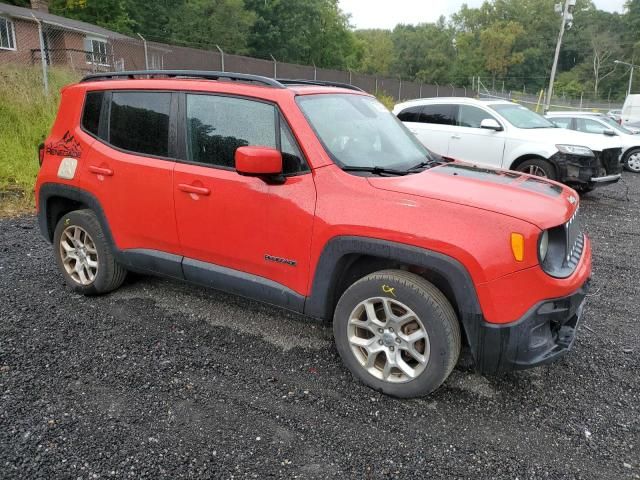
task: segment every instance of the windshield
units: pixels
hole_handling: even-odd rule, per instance
[[[492,104],[488,106],[497,112],[515,127],[525,129],[548,128],[557,128],[556,125],[551,122],[540,115],[523,106],[515,104]]]
[[[321,94],[296,97],[298,104],[331,157],[341,167],[356,167],[400,170],[405,171],[426,162],[434,161],[435,157],[417,140],[387,108],[373,98],[361,95],[343,94]]]
[[[598,118],[612,128],[613,130],[627,134],[633,134],[631,131],[626,128],[622,126],[612,119],[611,118],[602,116],[603,117],[598,117]]]

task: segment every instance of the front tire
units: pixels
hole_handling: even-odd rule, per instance
[[[93,211],[87,209],[69,212],[60,219],[55,229],[53,241],[56,263],[66,282],[76,292],[85,295],[94,295],[107,293],[116,289],[123,283],[127,272],[115,259],[111,248],[106,239],[98,219]]]
[[[636,148],[631,150],[632,151],[627,152],[624,158],[624,165],[626,169],[632,172],[636,173],[640,173],[640,148]]]
[[[527,160],[521,163],[516,167],[516,171],[553,180],[557,180],[556,170],[553,164],[546,160],[536,158]]]
[[[368,275],[355,283],[345,291],[339,301],[334,314],[333,330],[337,349],[344,363],[354,376],[367,386],[392,396],[406,398],[426,395],[437,389],[450,374],[458,359],[461,346],[460,327],[453,308],[441,291],[422,277],[408,272],[397,270],[385,270]]]

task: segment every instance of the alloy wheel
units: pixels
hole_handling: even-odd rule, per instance
[[[524,169],[524,173],[528,173],[528,174],[537,176],[545,178],[548,178],[548,176],[544,169],[537,165],[529,165]]]
[[[363,368],[374,377],[387,382],[402,383],[415,379],[423,372],[429,362],[430,352],[429,336],[421,320],[409,307],[397,300],[384,297],[373,297],[360,302],[351,313],[348,323],[348,340],[353,354]]]
[[[59,246],[62,263],[67,273],[72,280],[77,283],[84,286],[90,285],[95,279],[98,272],[98,254],[95,243],[87,231],[77,225],[73,225],[65,228],[60,238]]]
[[[634,172],[640,172],[640,152],[636,152],[629,156],[626,163],[627,163],[628,168]]]

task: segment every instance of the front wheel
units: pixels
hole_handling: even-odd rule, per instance
[[[550,179],[551,180],[557,180],[555,168],[549,161],[543,159],[539,159],[530,159],[523,162],[516,167],[516,171],[526,173],[532,175]]]
[[[346,290],[339,301],[334,314],[333,330],[337,349],[343,361],[354,376],[371,388],[396,397],[405,398],[426,395],[437,389],[449,375],[458,360],[461,346],[460,328],[453,308],[441,291],[422,277],[408,272],[397,270],[387,270],[371,274],[358,281]]]
[[[624,164],[627,169],[635,173],[640,173],[640,148],[635,148],[637,149],[633,149],[626,154],[624,158]]]

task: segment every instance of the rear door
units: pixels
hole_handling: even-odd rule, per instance
[[[449,144],[451,136],[455,134],[455,114],[457,107],[451,104],[424,104],[418,112],[413,106],[414,110],[407,112],[406,118],[413,119],[406,124],[410,131],[415,134],[422,144],[436,153],[444,156],[448,155]],[[398,116],[402,120],[401,116],[404,111]]]
[[[492,119],[500,123],[497,119],[488,112],[478,107],[471,105],[458,105],[455,131],[451,136],[449,145],[448,156],[457,160],[494,167],[503,167],[503,157],[505,145],[505,132],[489,129],[480,128],[482,120]]]
[[[88,109],[102,109],[98,120],[91,114],[83,124],[83,130],[96,138],[83,164],[83,176],[87,190],[96,196],[106,216],[116,244],[119,249],[141,249],[176,253],[179,249],[173,204],[173,189],[172,180],[175,154],[174,128],[170,120],[175,109],[175,93],[154,91],[117,90],[112,92],[88,92],[85,102],[85,116]]]

